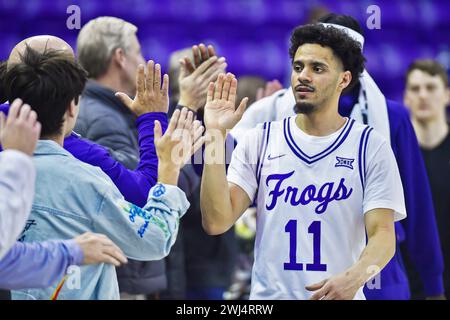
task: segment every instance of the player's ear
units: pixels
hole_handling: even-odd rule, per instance
[[[341,80],[338,86],[340,90],[341,91],[342,91],[349,86],[352,80],[352,76],[351,72],[347,70],[348,71],[344,71],[342,74]]]

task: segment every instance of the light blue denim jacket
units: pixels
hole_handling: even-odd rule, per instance
[[[180,218],[190,206],[185,195],[177,186],[158,184],[150,190],[147,204],[144,208],[140,208],[126,201],[108,176],[99,169],[79,161],[55,142],[48,140],[39,140],[33,159],[37,170],[35,190],[36,192],[30,217],[26,226],[19,240],[27,242],[60,239],[69,239],[87,231],[105,234],[122,249],[127,257],[136,260],[159,260],[167,255],[176,238]],[[71,271],[59,294],[58,299],[119,299],[119,291],[115,268],[111,265],[102,264],[82,267]],[[12,291],[12,299],[50,299],[59,283],[54,283],[51,287],[44,289],[32,289]]]

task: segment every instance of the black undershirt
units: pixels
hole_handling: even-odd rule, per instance
[[[420,148],[424,160],[432,194],[433,202],[436,214],[436,220],[439,232],[441,246],[444,259],[444,285],[445,293],[448,299],[450,298],[450,131],[443,141],[436,147],[432,149],[428,149]],[[418,274],[410,260],[405,255],[404,260],[410,284],[411,296],[412,299],[424,299],[423,287]]]
[[[421,148],[422,153],[426,167],[430,183],[436,215],[436,219],[438,227],[444,259],[444,285],[448,298],[450,295],[450,131],[444,140],[436,147],[430,150]]]

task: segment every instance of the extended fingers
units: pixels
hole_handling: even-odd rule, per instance
[[[218,74],[222,73],[226,73],[225,72],[227,65],[225,58],[221,57],[223,58],[220,58],[206,70],[203,74],[201,78],[204,81],[205,78],[207,82],[211,81],[215,81],[217,78]]]
[[[153,60],[149,60],[147,64],[146,84],[146,89],[150,91],[153,90],[154,78],[154,62]]]
[[[30,106],[28,104],[24,104],[21,108],[19,112],[19,114],[18,119],[24,122],[26,122],[27,121],[29,116],[31,112],[32,111]]]
[[[319,282],[305,287],[308,291],[314,291],[319,289],[323,287],[327,281],[327,279],[323,280]]]
[[[154,77],[153,86],[153,90],[158,91],[156,90],[161,90],[161,68],[160,64],[156,64],[154,70]]]
[[[142,101],[144,99],[145,85],[145,72],[144,67],[143,65],[139,65],[138,68],[137,76],[136,77],[136,81],[137,95],[138,99]]]
[[[163,83],[162,87],[161,92],[164,96],[168,96],[169,84],[169,76],[166,74],[165,73],[163,79]]]
[[[195,44],[192,48],[192,53],[194,61],[194,67],[198,67],[201,63],[201,54],[198,46],[196,45]]]
[[[189,111],[187,115],[187,117],[184,125],[184,129],[187,130],[191,130],[193,122],[193,112],[191,111]]]
[[[217,56],[212,56],[214,57],[211,57],[201,64],[194,72],[195,72],[197,76],[199,76],[204,73],[214,64],[218,61],[218,60]]]
[[[241,118],[245,111],[247,107],[248,99],[248,97],[244,97],[246,98],[243,98],[240,104],[236,110],[235,113],[235,115],[239,117],[239,119]]]
[[[310,300],[320,300],[324,298],[328,292],[328,288],[326,286],[324,287],[313,294],[310,298]]]
[[[216,80],[214,92],[214,100],[220,100],[222,95],[222,91],[224,82],[225,75],[223,74],[219,74],[218,79]]]
[[[221,99],[224,100],[228,100],[230,92],[230,88],[232,83],[233,78],[234,80],[234,75],[233,75],[230,73],[228,73],[225,78],[223,87],[222,92]]]
[[[216,55],[215,49],[212,45],[208,45],[208,51],[209,57],[211,57]]]
[[[209,52],[206,46],[202,43],[199,46],[199,47],[201,58],[201,62],[206,61],[209,57]]]
[[[176,130],[183,130],[185,127],[186,122],[188,118],[188,110],[187,108],[183,108],[181,111],[179,118],[177,122]]]
[[[18,117],[20,109],[23,103],[21,99],[18,98],[14,100],[10,107],[8,115],[8,120],[11,121],[15,120]]]
[[[37,120],[37,113],[33,110],[31,110],[28,116],[28,120],[33,126]]]
[[[166,129],[166,134],[171,135],[174,131],[177,125],[179,117],[180,117],[180,110],[176,109],[178,110],[175,110],[169,122],[167,130]]]
[[[106,239],[104,244],[103,251],[108,255],[122,264],[124,264],[128,262],[128,261],[122,250],[109,239]]]
[[[233,103],[233,105],[235,104],[237,93],[237,79],[231,74],[232,76],[229,81],[230,81],[230,85],[229,92],[227,98],[227,100]]]
[[[115,95],[124,105],[131,109],[131,108],[133,101],[127,94],[121,92],[117,92]]]
[[[162,134],[162,130],[160,122],[157,120],[155,120],[154,123],[154,137],[155,143],[158,142],[161,138]]]
[[[207,93],[207,103],[212,101],[214,97],[215,84],[214,82],[210,82],[208,86]]]

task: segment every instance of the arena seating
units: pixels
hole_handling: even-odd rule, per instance
[[[212,1],[208,0],[113,0],[106,1],[76,0],[0,0],[0,37],[2,41],[0,48],[0,59],[6,59],[14,44],[26,37],[38,34],[53,34],[63,38],[75,47],[78,30],[66,29],[67,6],[75,4],[81,7],[81,24],[100,15],[112,15],[131,21],[139,27],[139,35],[145,57],[160,62],[166,71],[170,52],[200,42],[216,44],[219,52],[227,57],[230,71],[238,75],[249,74],[261,75],[268,79],[277,78],[286,84],[289,78],[288,42],[290,32],[295,26],[306,22],[311,8],[321,5],[334,12],[353,15],[364,25],[366,36],[365,54],[368,60],[367,67],[388,98],[401,100],[403,88],[403,74],[408,64],[415,58],[437,58],[448,67],[450,59],[450,20],[448,16],[450,1],[419,1],[379,0],[378,4],[383,7],[381,14],[381,30],[367,30],[366,20],[370,15],[365,11],[372,1],[358,1],[242,0]]]

